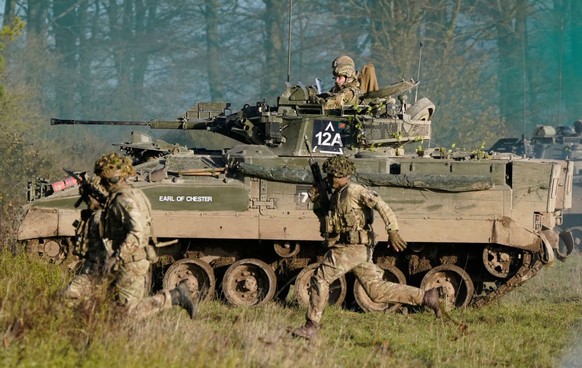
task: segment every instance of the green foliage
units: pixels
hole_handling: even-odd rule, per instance
[[[12,68],[5,69],[0,67],[0,87],[3,91],[0,95],[0,158],[0,219],[0,236],[5,239],[11,239],[14,235],[14,230],[19,219],[20,205],[24,204],[26,183],[29,178],[35,175],[46,175],[54,169],[51,162],[56,162],[46,150],[46,146],[42,140],[34,136],[35,133],[32,122],[40,120],[34,101],[37,97],[38,90],[36,86],[12,79]],[[16,17],[12,24],[3,28],[0,32],[0,60],[4,59],[7,46],[18,39],[24,26],[23,22]]]
[[[431,313],[393,314],[361,313],[330,306],[325,312],[319,338],[313,343],[291,338],[287,330],[304,322],[304,309],[294,306],[285,307],[272,303],[255,308],[232,308],[219,301],[202,302],[197,320],[190,321],[185,312],[176,308],[163,312],[142,322],[130,318],[120,319],[118,312],[102,299],[76,308],[69,308],[62,304],[59,294],[72,275],[58,266],[43,263],[26,255],[0,252],[0,332],[4,344],[0,348],[0,361],[4,366],[97,367],[108,365],[123,367],[161,366],[170,367],[194,366],[201,367],[303,367],[326,366],[375,367],[404,367],[435,366],[458,367],[479,366],[554,367],[574,345],[582,310],[582,254],[573,254],[567,262],[544,268],[540,274],[498,302],[480,309],[455,310],[451,314],[456,323],[448,319],[436,320]]]
[[[25,25],[25,23],[19,18],[17,17],[13,19],[12,24],[3,27],[0,31],[0,38],[3,40],[0,43],[0,51],[3,47],[4,40],[14,41],[21,33]]]

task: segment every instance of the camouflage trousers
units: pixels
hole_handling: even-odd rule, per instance
[[[112,287],[117,303],[125,309],[128,314],[132,315],[140,319],[146,318],[162,310],[170,308],[172,304],[169,291],[164,289],[155,295],[151,296],[147,296],[147,288],[146,283],[150,265],[148,260],[145,259],[140,261],[123,264],[115,274]],[[72,280],[67,287],[63,294],[64,298],[68,305],[72,305],[77,302],[88,299],[94,296],[98,289],[108,283],[101,275],[101,271],[102,263],[88,260],[84,265],[81,270]]]
[[[150,262],[146,259],[134,262],[124,263],[116,273],[114,284],[114,290],[117,301],[121,306],[125,307],[129,314],[141,319],[145,318],[157,313],[162,310],[170,308],[172,304],[169,291],[165,289],[152,296],[147,296],[147,289],[146,285],[147,279],[147,273],[149,272]]]
[[[93,296],[98,286],[102,285],[101,277],[101,273],[103,265],[103,257],[95,256],[96,257],[91,257],[85,259],[78,273],[73,278],[64,291],[63,296],[67,305],[71,306],[81,301],[86,300]]]
[[[310,299],[306,319],[319,324],[322,317],[323,311],[328,302],[329,294],[329,286],[337,279],[350,271],[352,271],[370,298],[377,303],[402,303],[414,305],[421,305],[424,295],[424,291],[416,287],[390,282],[383,280],[383,272],[380,268],[370,261],[370,249],[362,244],[337,244],[327,252],[320,265],[315,271],[310,281],[309,293]]]

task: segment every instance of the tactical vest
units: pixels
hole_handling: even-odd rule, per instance
[[[333,237],[338,235],[340,241],[345,243],[373,245],[373,238],[372,225],[374,217],[373,209],[361,205],[355,191],[349,189],[354,189],[357,184],[349,183],[349,184],[333,193],[330,202],[330,223],[328,229],[328,233]]]

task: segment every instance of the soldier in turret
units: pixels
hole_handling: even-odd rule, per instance
[[[423,305],[434,311],[437,317],[441,315],[437,289],[425,291],[415,287],[384,281],[382,272],[372,261],[372,252],[375,244],[372,226],[373,220],[373,210],[377,211],[386,225],[389,244],[398,252],[405,250],[407,243],[401,238],[397,221],[394,212],[377,194],[361,185],[350,182],[350,175],[355,173],[355,165],[344,156],[338,155],[330,158],[324,162],[323,170],[327,175],[326,179],[334,190],[330,200],[329,217],[326,221],[327,245],[329,249],[324,256],[323,260],[312,276],[309,289],[310,298],[305,325],[292,331],[292,336],[312,339],[316,337],[320,321],[329,296],[329,286],[338,278],[350,271],[354,273],[370,298],[377,303],[403,303],[413,305]]]
[[[197,304],[185,282],[180,283],[177,287],[171,290],[163,290],[154,296],[146,297],[146,276],[149,271],[151,254],[147,250],[152,231],[151,226],[151,206],[149,200],[141,190],[134,188],[127,182],[127,178],[135,174],[135,170],[130,159],[114,153],[104,155],[96,162],[95,173],[101,178],[101,182],[110,193],[102,213],[101,221],[102,239],[110,253],[106,267],[111,274],[116,301],[130,313],[140,318],[144,318],[174,305],[184,308],[192,319],[195,315]]]
[[[360,86],[357,76],[357,73],[353,59],[346,55],[342,55],[334,60],[332,64],[332,69],[335,81],[334,87],[328,92],[320,95],[316,97],[316,103],[322,103],[326,109],[337,109],[344,105],[353,105],[358,103],[361,95]]]

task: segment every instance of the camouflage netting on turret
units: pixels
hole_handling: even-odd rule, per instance
[[[281,182],[301,184],[302,183],[313,183],[313,177],[309,168],[303,169],[296,169],[288,167],[267,167],[243,162],[239,162],[235,167],[231,167],[231,169],[244,175],[256,177],[263,179]]]
[[[419,188],[452,192],[478,191],[491,189],[494,185],[492,178],[484,176],[464,175],[432,175],[404,174],[396,175],[392,174],[368,173],[356,174],[356,181],[364,185],[379,186],[391,186],[415,188]]]
[[[407,174],[393,175],[395,174],[367,173],[358,173],[353,176],[353,180],[362,184],[370,186],[386,186],[416,188],[452,192],[478,191],[491,189],[494,185],[492,178],[487,176],[451,175],[429,175]],[[290,183],[303,184],[309,184],[313,183],[313,177],[309,168],[301,169],[286,167],[266,167],[248,163],[241,162],[230,169],[242,174],[267,180]]]

